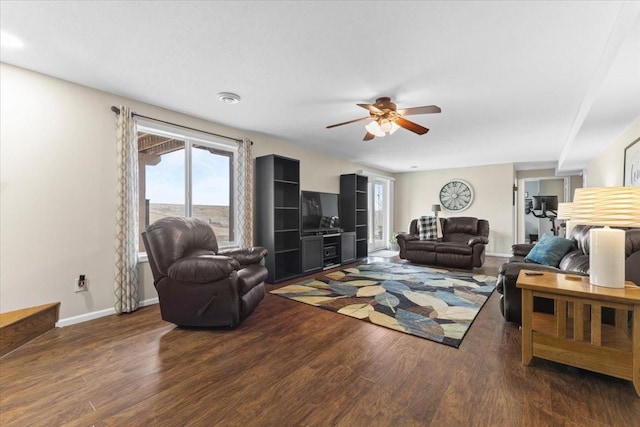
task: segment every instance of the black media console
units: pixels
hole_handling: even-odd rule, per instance
[[[324,269],[328,269],[333,268],[345,263],[355,261],[355,232],[326,231],[325,232],[309,233],[301,237],[301,254],[302,274],[307,274]]]

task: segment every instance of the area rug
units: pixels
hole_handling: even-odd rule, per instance
[[[274,290],[270,293],[315,306],[392,329],[458,348],[476,316],[495,288],[496,276],[491,276],[404,264],[375,262],[329,273],[319,278],[310,279]]]

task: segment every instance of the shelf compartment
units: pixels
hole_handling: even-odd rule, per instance
[[[274,228],[276,232],[281,231],[293,229],[298,230],[299,228],[299,209],[295,208],[275,208],[274,223]]]
[[[358,240],[365,239],[366,241],[367,237],[367,226],[365,225],[363,226],[357,226],[356,229],[356,239]]]
[[[275,232],[275,242],[274,249],[276,253],[280,253],[284,251],[293,250],[299,250],[299,234],[298,230],[291,230],[287,231],[280,231]]]
[[[279,181],[275,181],[274,184],[274,205],[280,207],[284,207],[299,208],[299,185],[295,183]]]
[[[280,157],[275,157],[273,163],[274,175],[274,179],[281,181],[299,182],[299,161],[291,159]]]
[[[356,243],[356,257],[359,258],[363,258],[367,256],[367,242],[366,238],[361,240],[357,240]]]
[[[300,255],[299,250],[294,250],[282,253],[275,254],[275,276],[277,281],[282,281],[291,278],[299,276],[300,272]]]

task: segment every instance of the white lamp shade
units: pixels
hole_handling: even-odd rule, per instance
[[[390,129],[389,134],[392,134],[396,132],[400,127],[401,126],[397,125],[395,121],[391,123],[391,131]]]
[[[558,203],[557,218],[558,219],[564,219],[566,220],[571,219],[571,216],[573,208],[573,203],[568,202]]]
[[[390,132],[392,127],[392,122],[386,119],[383,119],[379,121],[379,126],[381,130],[382,131],[386,133]]]
[[[598,188],[579,188],[575,190],[571,220],[574,224],[597,225],[616,227],[640,227],[640,187],[600,187]]]
[[[438,204],[433,204],[431,210],[434,212],[440,212],[441,210],[441,206]]]
[[[640,227],[640,187],[602,187],[598,188],[580,188],[575,191],[571,220],[572,224],[597,225],[604,226],[606,228],[590,229],[590,283],[599,286],[618,288],[624,287],[625,271],[625,231],[616,229],[612,229],[608,227]]]
[[[377,121],[373,121],[371,122],[365,126],[365,129],[370,133],[378,137],[383,137],[387,134],[381,130],[379,125]]]

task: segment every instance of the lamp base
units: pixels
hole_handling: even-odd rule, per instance
[[[625,284],[625,232],[622,230],[606,227],[590,230],[590,283],[593,285],[611,288],[624,288]]]

